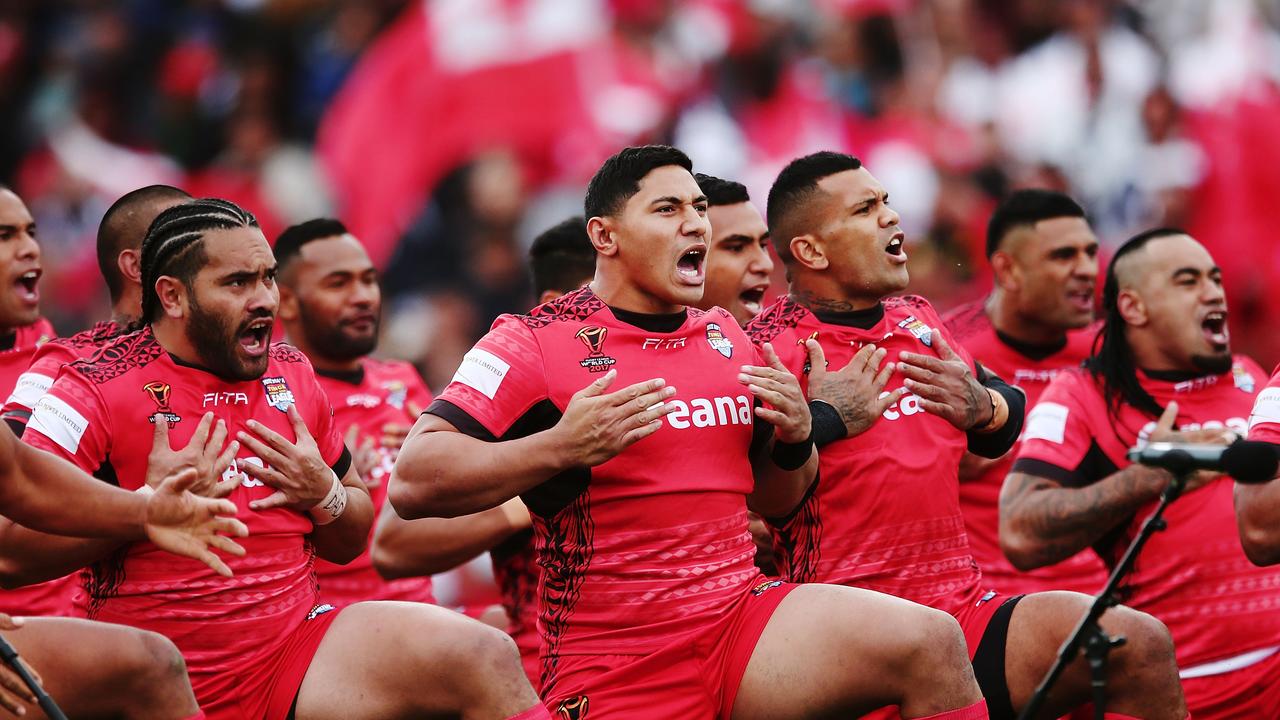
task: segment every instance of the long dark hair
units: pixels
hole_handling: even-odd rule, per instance
[[[1116,252],[1107,268],[1102,298],[1103,324],[1094,341],[1092,355],[1085,363],[1085,368],[1102,381],[1108,411],[1116,418],[1122,405],[1128,405],[1158,418],[1165,410],[1141,385],[1131,349],[1125,335],[1126,323],[1118,308],[1119,285],[1116,268],[1122,258],[1141,249],[1150,241],[1159,238],[1187,234],[1183,229],[1161,227],[1142,232],[1126,241]]]

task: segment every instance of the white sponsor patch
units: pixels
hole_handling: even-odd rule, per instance
[[[27,428],[36,430],[56,443],[69,453],[75,454],[88,424],[87,419],[64,401],[54,396],[47,394],[40,398],[34,409]]]
[[[1066,423],[1070,409],[1058,403],[1042,402],[1036,405],[1028,415],[1024,429],[1022,440],[1040,439],[1060,444],[1064,441]]]
[[[494,399],[497,391],[510,368],[509,364],[497,356],[481,348],[474,348],[466,354],[453,379],[478,391],[490,399]]]
[[[1269,423],[1280,424],[1280,387],[1272,387],[1263,390],[1257,397],[1249,421],[1249,431],[1260,424]]]
[[[53,383],[54,379],[37,373],[25,372],[18,379],[14,389],[6,404],[16,404],[26,408],[33,408],[38,400],[45,395]]]

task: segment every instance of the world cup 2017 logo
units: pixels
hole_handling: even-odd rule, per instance
[[[157,412],[149,418],[149,422],[155,424],[157,416],[161,416],[171,429],[181,421],[181,417],[172,412],[170,405],[171,387],[168,383],[153,381],[143,386],[143,390],[157,406]]]
[[[615,358],[605,355],[602,349],[607,333],[607,328],[596,326],[589,326],[581,329],[577,332],[576,336],[587,348],[589,352],[588,356],[580,361],[580,365],[593,373],[605,372],[617,362]]]

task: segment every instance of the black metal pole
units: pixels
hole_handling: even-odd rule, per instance
[[[1137,556],[1152,535],[1166,527],[1163,515],[1168,506],[1182,494],[1189,473],[1175,473],[1173,478],[1162,493],[1159,503],[1152,515],[1147,519],[1110,575],[1104,587],[1061,648],[1055,663],[1038,686],[1032,697],[1019,715],[1019,720],[1032,720],[1043,706],[1049,692],[1069,664],[1084,650],[1089,656],[1094,678],[1093,687],[1095,697],[1105,698],[1105,658],[1111,648],[1123,643],[1123,638],[1109,638],[1099,624],[1100,618],[1107,609],[1120,603],[1115,593],[1120,584],[1131,571]],[[1096,717],[1101,718],[1105,708],[1095,700]]]
[[[18,652],[0,635],[0,659],[14,671],[36,698],[39,706],[50,720],[67,720],[66,716],[44,690],[19,659]]]

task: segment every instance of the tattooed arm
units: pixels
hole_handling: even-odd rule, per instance
[[[1059,562],[1089,547],[1120,523],[1124,522],[1143,506],[1157,499],[1171,478],[1167,472],[1134,464],[1084,488],[1064,487],[1052,479],[1023,472],[1013,472],[1005,480],[999,497],[999,538],[1002,551],[1015,567],[1025,571]]]

